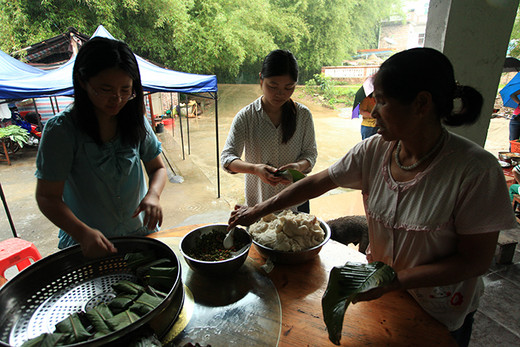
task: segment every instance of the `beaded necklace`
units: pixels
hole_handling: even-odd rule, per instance
[[[407,171],[413,170],[430,157],[438,150],[444,141],[446,131],[444,128],[438,142],[436,144],[430,151],[417,161],[414,164],[407,166],[402,165],[399,159],[399,155],[401,147],[401,141],[398,142],[396,150],[394,157],[397,165],[400,169]]]

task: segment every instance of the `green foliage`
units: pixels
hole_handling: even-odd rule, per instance
[[[15,125],[11,125],[4,127],[0,127],[0,138],[9,138],[11,141],[15,142],[21,147],[28,142],[29,138],[29,135],[27,131],[19,126]]]
[[[257,81],[262,60],[269,51],[278,48],[291,50],[299,60],[301,81],[309,79],[325,65],[339,65],[358,49],[376,47],[378,30],[380,21],[395,12],[395,6],[400,0],[170,0],[0,0],[0,49],[11,54],[23,48],[67,31],[67,27],[74,27],[82,33],[89,35],[101,24],[117,38],[127,42],[137,54],[168,68],[193,73],[216,74],[220,82]]]
[[[306,82],[304,90],[308,95],[320,95],[329,105],[334,106],[337,104],[345,104],[350,105],[352,104],[356,93],[360,86],[359,85],[347,86],[341,86],[339,82],[336,82],[327,77],[323,74],[315,74],[314,77]]]
[[[511,50],[509,55],[513,57],[518,58],[520,57],[520,14],[518,11],[517,13],[514,25],[511,34],[510,39],[510,43],[509,43]]]

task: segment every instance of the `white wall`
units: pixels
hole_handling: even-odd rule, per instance
[[[431,0],[428,13],[428,21],[426,29],[425,46],[437,49],[445,53],[451,61],[455,70],[455,76],[459,83],[472,86],[481,92],[484,98],[484,103],[480,119],[475,125],[463,127],[451,128],[452,131],[460,134],[483,146],[485,141],[502,69],[506,55],[507,48],[518,6],[520,0]]]

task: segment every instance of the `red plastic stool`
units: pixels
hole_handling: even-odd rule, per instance
[[[33,243],[19,238],[11,238],[0,242],[0,276],[5,277],[5,271],[15,265],[16,265],[20,272],[31,264],[30,258],[35,262],[41,259],[41,255]]]

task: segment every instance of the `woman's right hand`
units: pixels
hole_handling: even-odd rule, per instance
[[[99,230],[90,228],[89,230],[84,233],[82,237],[79,241],[83,255],[88,258],[97,258],[104,257],[117,252],[117,250],[115,247]]]
[[[265,164],[257,164],[254,170],[254,174],[260,178],[264,183],[274,186],[282,182],[283,178],[279,176],[275,176],[274,174],[277,170],[277,168],[275,168],[269,165]]]
[[[252,224],[259,219],[253,214],[253,208],[243,205],[235,205],[234,209],[231,213],[230,217],[228,221],[228,230],[230,230],[237,225],[248,226]]]

